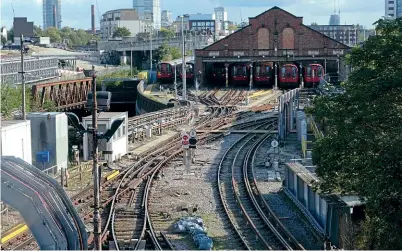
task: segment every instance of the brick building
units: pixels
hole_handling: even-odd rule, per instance
[[[243,28],[205,48],[201,50],[196,51],[196,70],[204,72],[207,64],[210,63],[220,62],[228,64],[236,62],[256,62],[261,61],[284,62],[290,62],[294,61],[301,62],[317,61],[326,66],[328,61],[333,61],[338,62],[338,73],[342,64],[342,58],[346,54],[350,47],[331,38],[303,24],[303,17],[298,17],[278,7],[274,7],[259,15],[249,19],[249,24]]]

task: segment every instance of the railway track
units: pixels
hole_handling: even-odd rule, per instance
[[[239,247],[242,249],[253,250],[284,250],[303,249],[283,226],[278,226],[280,223],[271,210],[268,216],[265,212],[268,206],[264,201],[262,197],[258,196],[258,192],[255,182],[250,183],[250,178],[253,178],[252,171],[249,167],[253,159],[254,153],[264,139],[270,136],[257,136],[251,132],[240,139],[226,151],[220,162],[217,175],[217,182],[221,204],[224,209],[227,218],[230,224],[235,231]],[[274,127],[274,122],[257,126],[256,129],[263,127],[267,129]]]

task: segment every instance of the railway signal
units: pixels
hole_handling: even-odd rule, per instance
[[[186,132],[182,137],[182,146],[184,149],[188,149],[189,147],[189,136]]]

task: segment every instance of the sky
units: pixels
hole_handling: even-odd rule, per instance
[[[221,6],[225,7],[228,13],[228,20],[240,23],[241,20],[248,20],[248,17],[253,17],[274,6],[277,6],[295,15],[304,17],[303,24],[310,24],[315,21],[319,24],[328,24],[330,15],[334,13],[334,1],[341,11],[341,24],[359,24],[369,28],[373,27],[374,22],[384,15],[385,4],[384,0],[160,0],[161,2],[161,10],[171,10],[174,17],[184,14],[206,13],[212,13],[214,7]],[[75,28],[89,29],[91,24],[90,15],[90,5],[95,4],[96,25],[99,29],[99,16],[109,10],[121,8],[132,8],[132,0],[61,0],[62,4],[62,26],[67,26]],[[13,17],[12,5],[14,7],[15,17],[27,17],[29,21],[33,21],[35,25],[43,26],[42,9],[42,0],[0,0],[1,4],[1,26],[5,26],[9,29],[12,25]]]

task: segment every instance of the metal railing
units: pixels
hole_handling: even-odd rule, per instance
[[[310,115],[309,118],[310,129],[312,130],[316,139],[320,139],[324,137],[324,136],[323,132],[319,129],[317,124],[316,123],[312,115]]]

